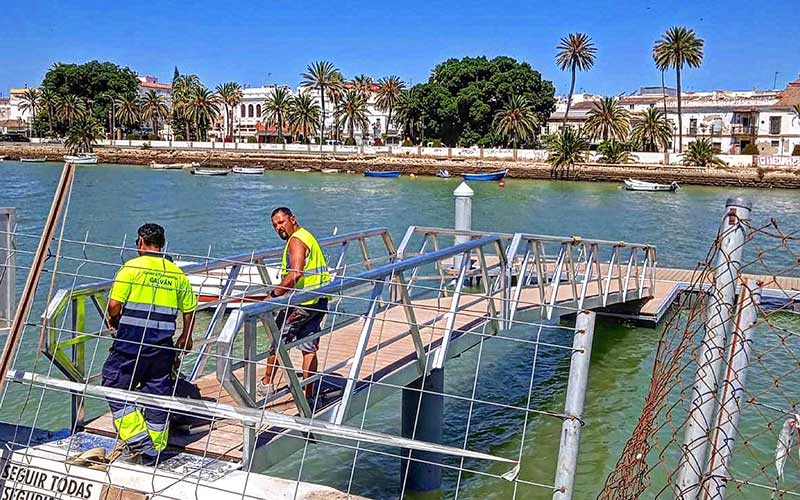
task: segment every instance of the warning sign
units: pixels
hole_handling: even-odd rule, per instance
[[[63,499],[92,500],[99,499],[101,493],[102,485],[96,482],[31,466],[5,461],[0,478],[2,489],[0,500],[48,500]]]

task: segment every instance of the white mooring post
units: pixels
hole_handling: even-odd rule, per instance
[[[14,235],[16,227],[16,209],[12,207],[0,207],[0,332],[9,328],[16,310],[16,281],[15,242]]]
[[[466,183],[462,181],[453,193],[455,201],[455,212],[454,229],[471,231],[472,209],[472,199],[474,192]],[[465,235],[459,235],[455,237],[455,245],[470,241],[470,237]],[[460,254],[454,257],[453,264],[454,269],[460,269],[462,255]]]
[[[585,309],[577,314],[565,406],[565,417],[562,425],[561,438],[556,472],[555,485],[553,500],[571,500],[573,496],[573,489],[580,443],[580,431],[582,423],[590,362],[596,313]]]
[[[707,500],[724,500],[727,483],[730,478],[729,467],[738,431],[738,425],[752,346],[752,338],[756,324],[761,295],[761,287],[754,279],[748,279],[744,284],[739,295],[737,312],[734,323],[734,329],[727,353],[725,375],[720,392],[719,400],[721,407],[717,415],[711,443],[711,450],[702,490],[702,499]]]
[[[698,496],[701,476],[705,468],[711,423],[717,407],[717,394],[721,384],[720,369],[725,353],[726,340],[729,336],[735,304],[735,290],[740,271],[742,254],[746,236],[746,228],[743,222],[749,220],[752,203],[740,198],[730,198],[726,204],[726,210],[718,235],[718,250],[714,264],[714,278],[707,299],[707,311],[704,337],[697,351],[696,360],[698,367],[692,392],[675,494],[678,500],[695,500]]]

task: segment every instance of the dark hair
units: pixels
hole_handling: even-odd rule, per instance
[[[271,214],[271,218],[275,216],[276,214],[281,213],[285,214],[287,217],[291,217],[294,215],[289,207],[282,206],[274,209]]]
[[[144,243],[149,246],[154,246],[159,248],[163,248],[165,244],[165,232],[163,227],[157,224],[151,223],[147,223],[138,228],[137,235],[141,237]]]

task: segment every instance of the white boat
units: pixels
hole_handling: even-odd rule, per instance
[[[235,166],[232,168],[232,172],[238,174],[252,174],[254,175],[263,174],[265,170],[265,167],[258,165],[250,167],[244,166]]]
[[[331,168],[323,168],[322,170],[321,168],[321,173],[330,174],[339,172],[339,169]]]
[[[267,299],[267,292],[264,288],[266,285],[256,265],[242,265],[236,283],[230,295],[226,298],[231,299],[227,308],[239,308],[243,302],[262,301]],[[231,268],[227,268],[188,274],[187,276],[198,299],[201,304],[219,300],[223,287],[227,281]],[[266,271],[272,283],[279,283],[280,267],[265,266]],[[194,262],[176,262],[180,267]]]
[[[295,167],[294,172],[306,173],[311,171],[311,169],[309,168],[296,168]]]
[[[196,168],[200,166],[200,164],[196,162],[186,163],[172,163],[168,164],[152,162],[149,165],[151,169],[175,169],[177,170],[187,168]]]
[[[624,181],[624,189],[632,191],[643,191],[647,192],[666,191],[675,192],[679,187],[678,183],[673,181],[671,184],[664,184],[641,181],[630,178]]]
[[[201,176],[224,176],[229,174],[229,170],[225,168],[214,168],[208,167],[204,168],[196,167],[191,170],[191,174]]]
[[[449,178],[452,176],[451,175],[448,170],[444,169],[437,170],[436,177],[443,178]]]
[[[95,164],[98,162],[98,158],[96,154],[90,154],[86,154],[72,155],[65,155],[64,158],[65,162],[76,164]]]
[[[0,162],[4,161],[6,157],[7,156],[0,156]]]
[[[47,156],[43,156],[45,157],[35,158],[26,158],[20,157],[20,162],[46,162],[47,160]]]

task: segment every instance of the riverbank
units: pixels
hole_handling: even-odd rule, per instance
[[[507,169],[509,178],[553,179],[550,166],[543,162],[524,160],[517,161],[464,158],[451,159],[414,156],[359,156],[354,154],[340,155],[327,154],[323,155],[258,151],[151,149],[120,147],[97,147],[96,152],[101,163],[144,165],[151,163],[196,162],[217,166],[251,165],[260,164],[271,170],[292,170],[298,168],[324,169],[331,168],[358,173],[368,170],[392,169],[400,171],[404,174],[435,175],[438,170],[446,168],[454,177],[464,173],[486,172]],[[682,184],[716,186],[800,189],[800,169],[751,167],[736,167],[708,169],[674,166],[630,164],[626,165],[580,164],[563,176],[564,180],[607,182],[620,182],[631,177],[646,181],[668,183],[674,181]],[[62,145],[18,144],[0,144],[0,155],[12,161],[24,157],[47,157],[52,160],[60,160],[66,152]]]

